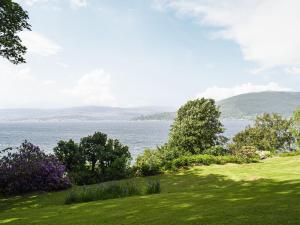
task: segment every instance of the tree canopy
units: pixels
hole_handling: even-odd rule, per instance
[[[224,129],[222,124],[220,121],[220,116],[221,114],[218,108],[215,104],[215,101],[211,99],[206,99],[202,98],[188,102],[178,110],[176,118],[172,126],[170,134],[169,143],[171,147],[177,147],[184,150],[193,153],[191,154],[202,153],[206,149],[218,144],[219,138]]]
[[[8,60],[14,64],[26,63],[24,55],[28,49],[23,45],[21,40],[18,35],[20,31],[25,30],[30,30],[30,25],[28,22],[29,17],[27,12],[23,10],[21,6],[11,0],[1,0],[0,3],[0,55]]]

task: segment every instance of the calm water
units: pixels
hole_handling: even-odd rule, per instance
[[[58,141],[62,139],[67,140],[71,138],[77,141],[82,137],[93,133],[96,131],[100,131],[108,134],[112,138],[117,138],[123,143],[129,146],[131,152],[134,157],[145,149],[155,147],[166,142],[170,128],[171,122],[165,121],[103,121],[99,122],[35,122],[31,123],[25,122],[18,122],[0,123],[0,150],[10,146],[15,147],[19,146],[22,141],[27,140],[39,146],[46,151],[51,151]],[[242,129],[250,123],[249,121],[241,120],[225,120],[223,123],[226,129],[225,135],[230,137]]]

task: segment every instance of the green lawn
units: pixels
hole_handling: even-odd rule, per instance
[[[244,165],[236,165],[232,164],[196,167],[173,174],[168,174],[160,176],[162,189],[162,193],[156,195],[140,196],[70,205],[63,205],[65,192],[54,193],[11,198],[0,198],[0,224],[6,224],[11,225],[15,224],[26,225],[34,224],[71,225],[119,225],[132,224],[136,225],[193,224],[210,224],[214,225],[225,224],[232,225],[236,224],[263,225],[272,224],[277,225],[300,224],[300,156],[269,159],[261,163]],[[145,183],[145,179],[139,178],[136,182]]]

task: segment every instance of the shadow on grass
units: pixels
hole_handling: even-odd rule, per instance
[[[14,218],[22,218],[19,220],[12,220],[14,217],[8,218],[0,219],[0,223],[11,224],[98,224],[172,224],[262,224],[300,224],[300,180],[276,181],[253,176],[246,181],[237,181],[229,179],[225,176],[212,174],[204,176],[199,175],[199,171],[190,170],[184,172],[184,175],[176,174],[161,176],[162,193],[157,195],[133,197],[118,199],[65,206],[59,203],[57,209],[54,207],[45,208],[30,215],[26,213],[18,215],[22,210],[15,211]],[[25,207],[30,208],[37,204],[41,205],[50,203],[43,203],[39,197],[17,199],[1,200],[1,206],[8,204],[3,209],[7,210]]]

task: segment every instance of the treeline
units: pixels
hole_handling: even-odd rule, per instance
[[[176,118],[172,126],[167,143],[155,149],[146,149],[143,154],[139,155],[134,164],[130,164],[132,158],[128,147],[122,144],[117,139],[109,139],[106,134],[99,132],[81,139],[79,144],[72,140],[64,141],[59,141],[52,154],[46,154],[39,147],[25,141],[18,149],[5,149],[0,160],[0,192],[4,194],[20,194],[35,191],[50,191],[68,188],[73,184],[78,185],[91,184],[137,176],[148,176],[183,167],[195,165],[203,165],[233,163],[248,163],[255,162],[281,152],[294,152],[300,148],[300,110],[296,111],[292,118],[286,119],[277,114],[265,114],[256,118],[254,125],[248,127],[234,136],[231,141],[223,135],[224,127],[220,120],[221,113],[213,100],[204,98],[188,102],[178,110]]]

